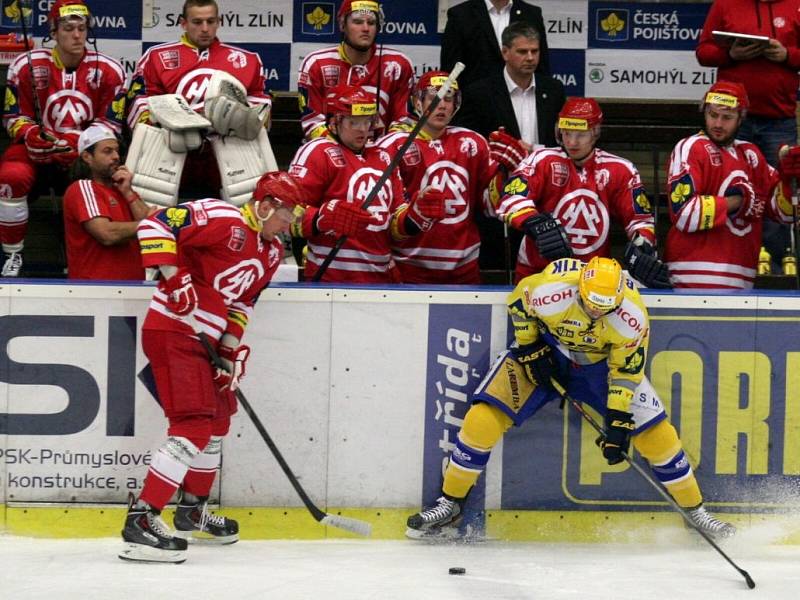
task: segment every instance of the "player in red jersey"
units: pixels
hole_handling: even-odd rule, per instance
[[[295,218],[294,209],[303,199],[295,180],[284,172],[269,172],[261,177],[251,199],[239,208],[213,198],[188,202],[178,207],[165,208],[139,223],[138,236],[145,268],[157,267],[161,275],[142,328],[142,347],[151,365],[160,403],[169,421],[166,441],[153,456],[139,499],[132,497],[122,536],[126,544],[121,559],[183,563],[188,539],[202,538],[211,542],[225,544],[238,541],[238,522],[207,511],[207,500],[220,463],[222,440],[229,430],[230,418],[237,408],[235,394],[250,350],[241,340],[259,293],[268,285],[283,256],[283,246],[276,234],[287,231]],[[206,334],[229,369],[214,369],[195,330]],[[175,532],[171,532],[158,515],[179,487],[178,505],[174,518]]]
[[[405,200],[405,192],[397,170],[387,179],[367,210],[361,206],[391,161],[389,153],[385,150],[367,143],[377,122],[377,108],[374,96],[359,87],[341,86],[329,93],[326,102],[327,124],[331,135],[312,140],[299,149],[290,165],[290,172],[299,179],[309,204],[301,220],[292,231],[295,236],[306,238],[308,244],[306,278],[311,279],[336,243],[339,236],[347,236],[346,241],[322,276],[321,282],[386,283],[400,281],[391,251],[391,240],[418,234],[430,228],[433,223],[444,216],[445,194],[439,190],[429,187],[417,192],[408,204]]]
[[[61,186],[66,182],[65,170],[77,157],[77,137],[91,122],[104,121],[110,127],[119,131],[118,125],[105,120],[105,116],[116,94],[122,89],[125,77],[122,67],[117,60],[85,47],[90,28],[91,14],[84,0],[57,0],[48,11],[49,36],[55,41],[55,47],[31,50],[30,61],[24,52],[9,66],[3,121],[12,143],[0,159],[0,240],[5,256],[2,277],[18,277],[23,269],[22,253],[28,222],[28,197],[37,179],[42,178]]]
[[[720,80],[710,87],[703,100],[705,130],[678,142],[671,155],[668,176],[669,209],[672,226],[667,237],[665,257],[672,275],[674,287],[686,288],[751,289],[755,278],[764,216],[783,223],[791,223],[792,206],[783,189],[778,172],[770,166],[756,145],[736,139],[736,134],[748,108],[748,96],[742,84]]]
[[[94,124],[82,132],[78,140],[79,158],[89,171],[89,177],[75,181],[65,191],[63,202],[68,273],[69,279],[114,280],[143,280],[146,275],[141,263],[136,231],[138,222],[156,209],[149,208],[131,188],[132,174],[124,165],[120,165],[119,144],[114,132],[104,125]]]
[[[452,91],[441,100],[400,163],[401,176],[409,196],[428,186],[445,191],[450,199],[445,203],[445,217],[419,235],[398,240],[393,245],[394,257],[404,283],[480,284],[479,258],[480,238],[476,220],[477,212],[493,215],[487,188],[499,166],[490,155],[490,147],[485,138],[471,130],[448,125],[460,106],[461,96],[456,83]],[[424,74],[415,85],[413,101],[417,113],[421,115],[449,75],[442,71],[431,71]],[[408,138],[409,132],[393,132],[380,139],[377,145],[394,155]]]
[[[663,263],[655,255],[655,238],[653,213],[636,167],[629,161],[596,147],[603,116],[598,103],[592,98],[572,98],[566,102],[560,112],[556,131],[561,147],[538,149],[522,161],[505,186],[498,212],[508,223],[527,233],[520,247],[516,271],[517,281],[529,275],[539,272],[552,260],[573,255],[585,262],[595,256],[608,257],[611,225],[614,220],[622,225],[630,241],[626,249],[626,263],[632,276],[649,287],[669,287],[669,276]]]
[[[309,53],[301,64],[298,81],[298,88],[300,93],[301,123],[306,139],[313,139],[327,134],[326,114],[324,108],[327,93],[340,85],[360,86],[379,99],[379,116],[376,131],[381,132],[394,123],[408,123],[408,102],[413,83],[413,67],[407,56],[400,51],[376,43],[376,38],[381,25],[381,12],[377,0],[343,0],[337,15],[338,25],[342,33],[342,41],[339,45],[322,49]]]

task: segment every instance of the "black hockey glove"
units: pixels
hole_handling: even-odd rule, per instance
[[[623,453],[628,454],[630,443],[630,437],[635,427],[631,413],[621,411],[613,409],[608,409],[605,419],[605,436],[599,440],[599,444],[606,459],[609,465],[614,465],[624,461]]]
[[[638,243],[629,241],[625,248],[624,255],[626,266],[631,276],[649,288],[662,289],[671,289],[670,274],[667,265],[656,256],[654,246],[643,240]]]
[[[534,239],[538,250],[542,257],[549,260],[572,257],[573,253],[566,234],[559,222],[548,213],[543,212],[531,217],[523,223],[523,232]]]
[[[558,375],[558,364],[553,353],[553,349],[542,338],[535,342],[518,347],[512,347],[511,352],[514,359],[522,365],[529,380],[539,386],[552,389],[551,378]]]

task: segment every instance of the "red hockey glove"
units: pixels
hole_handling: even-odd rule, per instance
[[[232,348],[221,344],[218,349],[218,354],[225,368],[216,367],[214,381],[220,391],[228,390],[235,391],[239,386],[240,380],[244,377],[246,370],[246,362],[250,354],[250,348],[246,345],[240,345],[236,348]]]
[[[198,304],[198,298],[192,280],[190,272],[185,268],[181,268],[170,278],[159,282],[158,287],[167,297],[166,307],[169,311],[181,317],[187,316],[195,310]]]
[[[438,221],[442,219],[446,216],[446,211],[445,202],[447,199],[445,192],[431,187],[427,187],[416,192],[411,202],[406,217],[421,231],[427,231]]]
[[[504,127],[489,134],[490,157],[494,160],[506,168],[509,173],[513,172],[517,167],[521,161],[527,157],[528,151],[523,144],[522,141],[517,139],[505,132]]]
[[[62,139],[58,134],[48,129],[42,129],[40,126],[36,125],[26,131],[24,137],[24,141],[29,157],[33,162],[40,163],[47,163],[58,162],[62,165],[67,160],[72,163],[77,157],[77,153],[74,147],[72,147],[66,139]]]
[[[779,163],[778,170],[782,177],[800,177],[800,146],[793,146],[783,145],[779,152]]]
[[[738,195],[742,196],[742,202],[735,216],[749,221],[757,220],[761,218],[765,209],[765,203],[763,199],[758,198],[752,185],[748,180],[743,177],[733,178],[725,192],[725,196]]]
[[[331,200],[322,205],[319,210],[316,222],[316,226],[319,232],[342,236],[353,236],[365,230],[372,221],[372,214],[358,205],[344,200]]]

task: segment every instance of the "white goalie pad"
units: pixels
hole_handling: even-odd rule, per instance
[[[147,203],[168,207],[177,205],[179,185],[186,157],[185,153],[171,152],[166,140],[167,130],[151,126],[140,122],[135,128],[125,164],[133,174],[131,185],[134,190]]]
[[[177,94],[165,94],[148,97],[151,120],[165,128],[175,131],[181,131],[189,129],[203,129],[211,126],[210,121],[193,110],[188,104],[185,98]]]
[[[222,185],[221,194],[222,199],[236,206],[241,206],[250,199],[259,179],[265,172],[278,170],[278,166],[272,150],[266,130],[262,129],[258,136],[255,140],[249,141],[235,137],[227,137],[213,136],[211,141],[213,150],[219,167]]]

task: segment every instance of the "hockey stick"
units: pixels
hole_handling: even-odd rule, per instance
[[[25,45],[27,63],[30,76],[34,109],[34,119],[36,124],[40,126],[40,137],[44,140],[42,129],[42,114],[37,89],[32,60],[31,50],[24,11],[26,2],[22,0],[18,0],[18,5],[20,13],[20,20],[23,36],[23,41]],[[31,6],[31,15],[33,10]]]
[[[447,79],[443,84],[412,130],[407,137],[405,141],[368,194],[361,207],[367,209],[397,167],[404,155],[428,120],[430,116],[447,93],[464,68],[464,63],[457,62]],[[347,237],[343,235],[338,238],[335,244],[312,277],[313,282],[319,281],[346,241]]]
[[[338,515],[332,515],[323,511],[316,506],[302,487],[297,478],[284,458],[245,396],[240,389],[235,389],[235,395],[275,458],[294,489],[313,518],[322,524],[345,530],[364,536],[371,536],[371,525],[367,522]],[[195,332],[207,353],[214,367],[227,370],[218,354],[206,335],[195,326]]]
[[[625,452],[621,452],[623,459],[666,500],[674,510],[678,512],[689,525],[696,531],[732,566],[743,576],[749,589],[755,588],[755,583],[748,572],[738,566],[714,541],[711,537],[699,528],[680,505],[663,489],[659,483]],[[569,395],[564,387],[552,377],[551,382],[556,391],[575,408],[578,413],[605,439],[605,431],[589,413],[585,410],[581,404]]]

